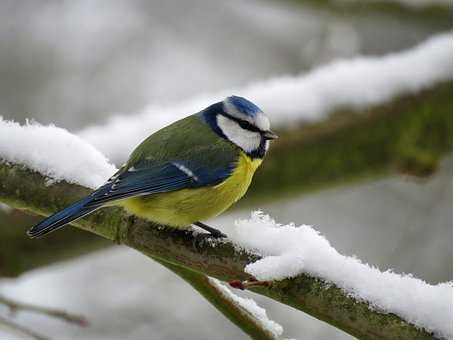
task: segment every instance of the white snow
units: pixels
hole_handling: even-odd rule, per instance
[[[283,334],[283,327],[279,324],[274,321],[269,319],[265,309],[257,305],[253,299],[240,297],[232,292],[229,288],[224,285],[218,280],[214,278],[209,278],[210,283],[216,287],[221,293],[225,297],[237,305],[241,307],[247,311],[251,316],[259,322],[262,327],[270,332],[277,338]]]
[[[439,83],[453,78],[453,32],[451,31],[433,37],[415,47],[405,51],[391,54],[381,57],[358,57],[348,60],[339,60],[316,69],[305,74],[279,77],[251,84],[242,88],[231,89],[208,95],[202,95],[171,105],[152,104],[138,114],[113,116],[105,125],[89,127],[79,132],[80,136],[90,142],[114,161],[123,161],[138,143],[152,133],[170,123],[200,110],[207,106],[232,94],[241,95],[255,102],[270,118],[273,125],[281,126],[294,124],[295,121],[314,121],[323,119],[335,109],[344,108],[359,109],[385,102],[400,95],[415,93]]]
[[[7,121],[0,117],[0,160],[23,165],[48,177],[53,181],[65,180],[69,182],[92,188],[96,188],[108,179],[116,170],[101,153],[88,143],[64,129],[52,125],[46,126],[28,122],[22,126],[15,122]]]
[[[248,265],[245,271],[261,280],[279,280],[292,277],[304,273],[320,278],[339,287],[355,298],[367,302],[373,307],[383,312],[394,313],[416,326],[423,327],[444,338],[453,338],[453,283],[449,282],[432,285],[410,275],[400,275],[389,270],[382,272],[377,268],[363,263],[357,258],[342,255],[335,250],[326,239],[310,226],[304,225],[297,227],[293,224],[287,225],[279,225],[268,216],[260,212],[254,212],[249,220],[241,220],[237,221],[233,232],[229,232],[229,237],[240,247],[254,253],[261,255],[262,259]]]
[[[3,203],[0,202],[0,211],[5,212],[3,213],[8,213],[12,211],[13,209],[7,205]]]

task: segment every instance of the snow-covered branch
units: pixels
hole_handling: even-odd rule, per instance
[[[91,188],[96,188],[102,185],[117,169],[107,161],[106,157],[88,143],[64,129],[52,125],[44,126],[34,122],[28,122],[24,125],[4,120],[0,115],[0,157],[10,162],[24,165],[56,181],[63,180]]]
[[[404,277],[388,272],[381,273],[377,269],[361,264],[358,260],[340,255],[311,228],[290,226],[279,227],[271,221],[257,215],[251,221],[239,223],[230,233],[236,243],[212,241],[209,237],[187,231],[180,231],[153,225],[146,221],[129,216],[119,209],[107,208],[77,222],[77,226],[111,240],[125,244],[152,258],[189,268],[224,281],[250,279],[254,276],[280,279],[268,287],[255,287],[251,290],[308,313],[360,338],[383,339],[408,338],[433,339],[434,335],[420,328],[425,327],[439,336],[450,336],[452,331],[448,322],[442,322],[449,312],[441,301],[447,302],[453,289],[448,285],[431,286],[411,277]],[[47,215],[88,193],[87,189],[65,182],[49,184],[47,178],[20,165],[3,162],[0,166],[0,200],[11,206]],[[414,300],[421,297],[418,293],[412,295],[407,287],[417,289],[429,295],[420,301]],[[288,244],[288,252],[281,252],[282,245],[292,237],[301,243],[292,242]],[[252,234],[260,236],[255,244],[249,238]],[[277,263],[286,264],[281,270],[274,270]],[[401,304],[402,300],[392,300],[396,297],[413,301]],[[267,236],[273,238],[272,246],[266,243]],[[407,307],[418,307],[413,311],[407,311]],[[317,244],[321,246],[320,250],[315,249]],[[269,272],[266,268],[271,268],[273,272]],[[368,291],[367,284],[372,284]]]
[[[269,319],[265,310],[257,305],[255,301],[251,299],[241,297],[235,294],[227,287],[218,280],[217,279],[209,278],[209,282],[214,289],[225,299],[231,303],[238,311],[246,317],[252,320],[256,324],[261,325],[259,326],[268,332],[269,338],[273,339],[277,339],[283,334],[283,329],[281,325],[270,319]]]

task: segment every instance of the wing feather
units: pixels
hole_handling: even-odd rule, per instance
[[[102,187],[92,193],[92,199],[89,205],[101,205],[113,201],[136,196],[149,195],[159,193],[175,191],[187,188],[193,188],[217,184],[226,179],[234,168],[234,164],[230,164],[224,168],[213,171],[208,171],[202,167],[192,168],[180,161],[174,161],[158,165],[140,167],[134,166],[132,171],[126,168],[115,175]]]

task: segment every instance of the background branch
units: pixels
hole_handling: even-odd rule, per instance
[[[12,313],[21,311],[25,311],[32,312],[48,316],[54,318],[62,320],[67,322],[76,324],[80,326],[85,326],[89,323],[86,318],[80,315],[76,315],[59,309],[51,308],[30,304],[18,302],[0,295],[0,303],[8,307]]]

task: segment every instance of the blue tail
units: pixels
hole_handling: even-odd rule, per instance
[[[30,229],[27,233],[31,238],[41,237],[42,236],[58,229],[69,223],[78,219],[92,212],[101,206],[90,204],[94,198],[90,195],[76,202],[63,210],[58,212],[44,220]]]

